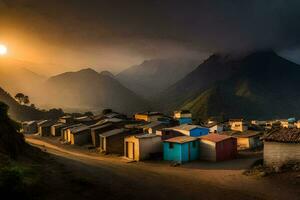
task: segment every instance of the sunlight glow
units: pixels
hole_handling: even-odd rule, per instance
[[[0,45],[0,56],[6,55],[7,53],[7,47],[5,45],[1,44]]]

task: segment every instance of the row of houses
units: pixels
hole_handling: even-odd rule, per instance
[[[76,118],[69,116],[63,117],[56,121],[46,120],[35,122],[27,122],[23,123],[23,133],[33,133],[37,132],[40,136],[47,136],[60,137],[63,143],[73,145],[92,145],[103,153],[110,154],[119,154],[129,159],[138,161],[147,159],[160,158],[169,161],[182,163],[194,160],[198,160],[221,161],[236,158],[238,150],[253,149],[260,147],[264,144],[262,138],[264,132],[260,130],[251,130],[251,126],[259,126],[263,127],[267,124],[256,121],[247,122],[242,119],[233,119],[223,123],[218,123],[211,120],[204,124],[200,125],[192,124],[192,115],[187,111],[175,111],[173,117],[169,117],[157,112],[152,112],[138,113],[131,119],[121,114],[113,112],[102,116],[87,116]],[[269,160],[269,156],[265,156],[265,160]],[[264,139],[269,143],[270,139]],[[266,155],[268,155],[268,149]]]

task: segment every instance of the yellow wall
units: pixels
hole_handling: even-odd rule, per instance
[[[237,138],[237,141],[238,149],[246,149],[250,148],[250,143],[249,138]]]

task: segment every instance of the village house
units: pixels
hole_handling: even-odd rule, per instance
[[[71,145],[85,145],[91,143],[91,137],[90,130],[89,126],[85,125],[80,125],[82,126],[78,126],[67,129],[68,141]]]
[[[169,128],[171,129],[181,133],[188,136],[195,137],[199,137],[205,135],[207,135],[209,132],[209,128],[203,127],[196,125],[182,124],[184,125],[180,125],[175,127]]]
[[[149,122],[158,121],[158,119],[164,116],[162,113],[156,112],[145,112],[143,113],[136,113],[134,116],[135,120],[140,120]]]
[[[49,120],[43,120],[45,121],[38,122],[38,133],[39,135],[44,137],[45,136],[50,136],[51,134],[51,126],[56,122]]]
[[[188,162],[190,161],[197,160],[199,157],[199,139],[194,137],[186,136],[180,136],[178,137],[170,138],[170,139],[163,141],[163,159],[167,161],[172,161],[180,163]]]
[[[300,129],[300,120],[296,121],[298,122],[294,122],[296,123],[294,124],[296,128]]]
[[[61,140],[66,142],[70,141],[69,135],[68,134],[68,130],[72,128],[81,126],[84,124],[72,124],[74,125],[70,125],[65,127],[61,129]]]
[[[300,130],[296,128],[292,128],[294,129],[274,129],[267,132],[265,137],[263,138],[264,140],[264,164],[267,166],[274,168],[279,167],[279,168],[283,166],[285,164],[292,162],[300,162]]]
[[[108,154],[110,153],[115,154],[124,155],[124,141],[125,137],[126,137],[133,134],[132,132],[127,129],[121,128],[120,129],[116,129],[112,130],[99,134],[100,140],[100,151]]]
[[[25,134],[33,134],[38,132],[38,125],[36,121],[26,121],[28,122],[23,122],[22,125],[22,132]]]
[[[248,130],[248,126],[246,122],[242,119],[232,119],[230,120],[229,121],[230,129],[233,131],[239,131],[241,132],[246,131]]]
[[[106,123],[104,124],[103,124],[91,127],[91,131],[92,145],[95,147],[99,147],[100,145],[100,138],[99,134],[112,130],[116,128],[116,126],[115,126],[111,123]]]
[[[267,122],[268,121],[258,120],[251,120],[251,124],[253,125],[260,126],[266,126]]]
[[[200,151],[199,155],[200,159],[204,160],[213,161],[222,161],[226,160],[235,159],[237,155],[237,139],[229,136],[212,133],[204,136],[200,137]]]
[[[166,140],[171,138],[180,136],[184,136],[184,134],[180,132],[174,130],[170,128],[163,128],[165,129],[158,130],[157,129],[155,134],[161,136],[162,141],[163,140]]]
[[[125,146],[124,153],[125,157],[132,160],[138,161],[153,158],[158,155],[162,153],[162,141],[160,136],[153,134],[141,134],[137,135],[127,136],[124,141],[124,148]]]
[[[57,136],[61,136],[61,132],[62,128],[66,127],[67,125],[63,123],[57,123],[51,126],[51,135],[55,137]]]
[[[285,119],[281,119],[280,121],[279,119],[281,127],[284,128],[293,128],[294,126],[294,122],[289,121],[291,120]]]
[[[62,117],[57,121],[64,124],[72,124],[74,122],[74,118],[71,116],[67,115]]]
[[[263,144],[260,138],[262,136],[262,132],[258,131],[255,131],[249,130],[244,132],[235,131],[231,131],[223,132],[220,134],[227,135],[233,137],[237,139],[237,144],[238,150],[253,149],[261,147]]]
[[[190,111],[185,110],[182,110],[178,111],[174,111],[174,119],[179,121],[179,124],[191,124],[192,122],[192,115]]]
[[[158,121],[154,121],[152,122],[138,126],[137,128],[142,130],[144,133],[155,134],[157,130],[161,130],[161,129],[169,127],[169,125],[165,123]]]
[[[224,125],[222,123],[214,122],[213,123],[209,123],[205,125],[208,129],[209,127],[209,133],[219,133],[224,131]]]

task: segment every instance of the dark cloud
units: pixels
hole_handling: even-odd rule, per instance
[[[171,0],[132,0],[128,1],[122,0],[36,0],[4,0],[7,12],[2,12],[1,17],[5,17],[10,22],[7,26],[18,26],[18,30],[23,31],[53,44],[72,48],[80,45],[83,51],[90,46],[97,48],[99,52],[109,50],[127,54],[131,56],[137,55],[143,57],[169,56],[173,54],[198,54],[196,52],[233,51],[250,50],[260,48],[284,49],[297,47],[300,43],[300,0],[254,0],[250,1],[236,0],[191,0],[187,1]]]

